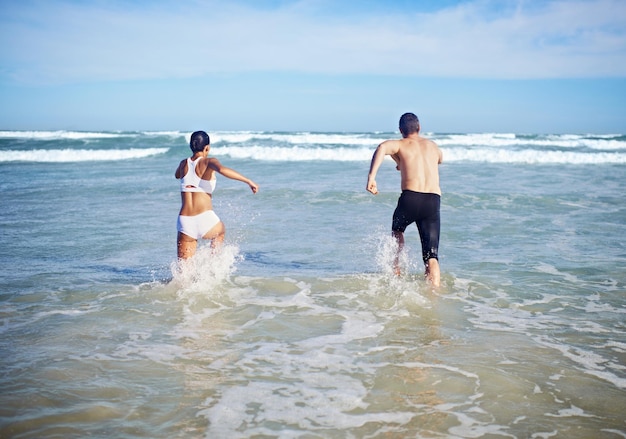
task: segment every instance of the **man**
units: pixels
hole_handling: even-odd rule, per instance
[[[383,141],[377,148],[372,157],[366,189],[373,194],[377,194],[376,174],[386,155],[392,156],[401,174],[401,186],[402,192],[393,215],[392,233],[398,245],[394,266],[396,274],[400,274],[399,263],[399,255],[404,245],[404,232],[407,226],[414,222],[417,224],[422,246],[422,255],[425,266],[425,278],[438,288],[440,284],[440,270],[438,258],[438,252],[440,228],[440,191],[438,165],[443,161],[442,153],[436,143],[419,135],[420,125],[417,115],[406,113],[400,117],[399,128],[403,139]]]

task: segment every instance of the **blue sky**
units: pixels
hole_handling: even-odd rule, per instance
[[[331,0],[196,0],[192,1],[138,0],[8,0],[0,5],[0,130],[176,130],[395,131],[402,112],[415,112],[428,132],[626,133],[626,0],[371,0],[353,1]]]

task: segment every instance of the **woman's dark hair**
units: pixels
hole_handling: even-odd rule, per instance
[[[190,148],[194,153],[203,151],[204,147],[210,144],[210,140],[209,136],[206,132],[202,131],[197,131],[192,134],[190,140]]]

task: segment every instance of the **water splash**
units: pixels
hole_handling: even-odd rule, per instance
[[[381,233],[376,236],[375,251],[375,259],[380,275],[374,276],[373,283],[370,288],[374,295],[381,301],[378,306],[388,309],[408,309],[419,308],[430,305],[429,297],[432,287],[424,280],[424,269],[421,259],[421,249],[417,255],[408,243],[398,254],[398,245],[396,241],[390,234]],[[396,264],[400,272],[396,273]]]
[[[383,235],[381,234],[377,236],[376,250],[376,254],[375,258],[377,267],[386,276],[399,276],[396,272],[396,264],[402,277],[414,273],[423,273],[424,268],[421,259],[421,249],[414,250],[408,242],[407,242],[402,250],[398,253],[398,245],[395,239],[390,235],[387,234]]]
[[[173,279],[180,287],[179,296],[189,293],[206,292],[215,291],[220,285],[229,280],[231,276],[236,270],[236,264],[244,258],[240,254],[238,246],[231,244],[225,244],[218,249],[214,249],[209,246],[199,247],[194,257],[187,260],[179,260],[172,263],[171,268]]]

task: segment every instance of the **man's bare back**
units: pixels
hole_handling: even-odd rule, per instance
[[[398,145],[391,147],[399,150],[391,156],[396,162],[397,168],[401,173],[401,189],[425,193],[435,193],[441,195],[441,190],[439,184],[439,177],[438,166],[442,161],[442,154],[438,147],[433,141],[423,138],[417,134],[413,134],[408,137],[400,140],[393,140],[389,141]]]
[[[442,154],[435,142],[422,137],[417,133],[413,133],[401,139],[395,140],[388,140],[380,144],[374,154],[368,178],[367,190],[374,194],[378,192],[375,180],[376,174],[383,160],[385,155],[389,155],[394,159],[401,174],[401,189],[425,193],[434,193],[441,195],[438,166],[442,161]]]

